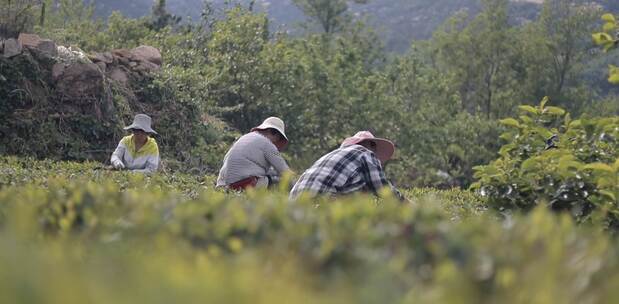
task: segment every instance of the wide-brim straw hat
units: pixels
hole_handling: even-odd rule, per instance
[[[395,151],[395,147],[393,143],[386,139],[380,138],[376,138],[371,132],[367,131],[359,131],[354,136],[346,138],[341,144],[341,148],[361,143],[361,142],[368,141],[374,142],[376,145],[376,151],[375,153],[378,159],[383,163],[389,160],[393,155]]]
[[[133,122],[131,125],[124,128],[125,130],[138,129],[139,129],[147,133],[155,134],[159,134],[156,131],[151,128],[151,119],[148,115],[142,114],[136,114],[134,118]]]
[[[265,130],[270,128],[276,130],[282,135],[285,140],[287,145],[288,141],[288,139],[287,135],[285,133],[285,125],[282,119],[281,119],[277,117],[270,117],[266,119],[265,119],[262,124],[258,126],[251,129],[251,131],[261,130]]]

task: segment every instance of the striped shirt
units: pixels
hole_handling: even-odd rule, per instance
[[[346,194],[358,191],[365,191],[377,194],[384,187],[390,187],[395,196],[401,200],[404,198],[401,194],[386,178],[380,162],[373,152],[360,145],[353,145],[337,149],[322,157],[303,173],[296,183],[291,191],[290,196],[291,200],[296,199],[301,193],[306,192],[314,194],[312,195],[323,194]]]
[[[252,132],[242,136],[235,142],[227,153],[224,158],[223,165],[220,170],[217,182],[217,186],[226,186],[252,176],[261,177],[275,175],[280,175],[284,172],[289,170],[288,166],[275,145],[269,139],[257,132]]]
[[[148,137],[147,142],[137,151],[132,134],[123,138],[119,143],[116,149],[111,156],[111,161],[113,164],[115,160],[120,160],[124,164],[126,169],[136,172],[149,173],[157,171],[159,163],[159,153],[158,146],[154,138]]]

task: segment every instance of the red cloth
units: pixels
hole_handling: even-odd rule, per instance
[[[228,188],[239,191],[244,190],[248,188],[252,188],[256,186],[257,184],[258,178],[254,176],[253,176],[241,180],[236,182],[229,185]]]

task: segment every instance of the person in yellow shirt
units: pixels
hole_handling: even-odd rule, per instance
[[[118,145],[111,157],[111,163],[114,168],[119,170],[126,169],[134,172],[151,173],[157,171],[159,164],[159,153],[158,146],[154,138],[151,137],[150,134],[158,134],[151,127],[151,119],[148,115],[142,114],[137,114],[134,118],[133,123],[129,126],[123,129],[130,130],[133,134],[123,138]]]

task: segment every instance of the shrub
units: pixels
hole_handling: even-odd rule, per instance
[[[475,177],[479,180],[472,187],[488,198],[489,205],[501,210],[505,209],[530,210],[539,205],[547,206],[556,211],[568,211],[579,222],[593,222],[608,228],[618,229],[619,167],[619,117],[599,118],[582,117],[574,121],[563,109],[546,105],[547,99],[544,99],[538,107],[521,106],[522,115],[517,119],[510,118],[500,121],[510,129],[500,137],[508,142],[500,149],[500,157],[488,165],[476,167]]]
[[[594,43],[600,47],[606,52],[617,48],[619,40],[617,29],[619,29],[619,24],[613,14],[607,13],[600,18],[604,21],[602,32],[594,33],[592,36]],[[613,84],[619,84],[619,68],[613,65],[609,65],[609,72],[608,81]]]

